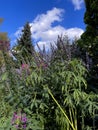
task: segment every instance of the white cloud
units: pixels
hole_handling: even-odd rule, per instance
[[[64,10],[63,9],[53,8],[53,9],[49,11],[48,10],[46,14],[42,14],[37,16],[33,22],[31,24],[32,27],[31,28],[33,38],[37,39],[42,36],[42,32],[44,36],[45,32],[47,32],[47,31],[52,29],[52,24],[57,21],[58,22],[62,21],[62,17]]]
[[[64,32],[66,32],[66,35],[68,35],[69,39],[74,39],[76,36],[77,39],[80,38],[81,35],[84,31],[80,28],[75,27],[73,28],[68,29]]]
[[[80,10],[82,7],[83,2],[84,4],[84,0],[71,0],[74,6],[75,10]]]
[[[60,33],[64,34],[65,33],[65,29],[61,26],[56,26],[54,27],[50,26],[52,27],[48,28],[45,30],[38,32],[40,31],[35,32],[37,33],[33,35],[33,38],[37,39],[41,39],[43,41],[48,41],[46,40],[51,41],[52,41],[56,39],[58,35],[62,34]]]
[[[63,35],[69,36],[67,37],[71,40],[72,40],[76,38],[79,39],[77,38],[81,38],[80,37],[83,32],[83,30],[79,28],[75,27],[75,28],[66,29],[60,26],[57,26],[53,28],[52,29],[47,31],[48,32],[44,32],[45,34],[44,36],[42,32],[42,38],[41,36],[42,40],[37,43],[42,50],[44,45],[47,51],[50,47],[50,43],[55,44],[55,42],[57,38],[57,36],[62,34]],[[36,51],[38,49],[36,45],[35,47]]]
[[[75,37],[79,38],[80,36],[83,32],[84,31],[80,28],[78,28],[76,27],[67,29],[60,25],[59,26],[59,21],[60,23],[63,19],[63,16],[62,18],[64,11],[65,10],[57,8],[53,8],[53,9],[46,12],[46,14],[41,14],[36,17],[33,21],[33,22],[30,23],[32,35],[33,40],[39,45],[42,50],[43,46],[43,45],[47,48],[45,49],[49,49],[50,45],[50,43],[55,43],[53,42],[57,40],[57,36],[62,34],[63,35],[68,35],[69,38],[72,39]],[[19,28],[19,30],[14,34],[17,36],[19,36],[20,31],[21,33],[21,28]],[[56,23],[54,22],[58,22],[58,25],[53,25],[53,23]],[[37,49],[37,46],[34,47]]]

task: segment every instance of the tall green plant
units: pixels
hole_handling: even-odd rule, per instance
[[[97,98],[98,96],[93,92],[89,92],[88,89],[87,83],[85,79],[86,75],[87,75],[87,71],[82,62],[82,61],[73,58],[69,59],[64,57],[64,59],[60,54],[56,59],[50,58],[50,62],[46,64],[45,60],[41,55],[40,57],[40,53],[35,53],[34,57],[32,58],[30,62],[21,65],[21,60],[17,58],[17,62],[13,62],[13,60],[9,57],[6,58],[7,54],[4,54],[5,60],[5,68],[3,72],[1,74],[1,83],[0,88],[1,86],[0,93],[4,94],[3,95],[2,98],[2,103],[5,104],[5,108],[10,111],[10,116],[9,114],[7,118],[4,118],[6,123],[5,124],[11,120],[11,116],[15,111],[17,114],[20,109],[21,113],[21,114],[25,113],[27,118],[27,122],[26,127],[27,130],[39,130],[37,129],[46,130],[52,129],[55,130],[82,130],[95,128],[96,130],[96,121],[95,123],[96,115],[96,111],[98,110],[97,103]],[[10,125],[9,128],[14,129],[14,127],[11,123],[7,123]],[[87,122],[86,123],[87,119],[91,120],[93,123],[91,124]],[[7,95],[4,95],[5,91]],[[69,53],[64,53],[65,55]],[[39,61],[40,59],[40,65],[39,63],[38,65]],[[7,106],[12,109],[7,108]],[[38,61],[37,63],[37,59],[38,57]],[[18,66],[16,69],[16,65]],[[1,120],[2,122],[2,118],[0,118]]]
[[[82,62],[75,59],[71,60],[73,61],[65,62],[67,61],[59,62],[54,62],[50,68],[49,72],[47,76],[48,84],[49,89],[52,91],[52,95],[49,90],[49,92],[54,101],[54,102],[58,105],[53,107],[53,103],[49,103],[52,104],[53,109],[51,109],[51,111],[55,111],[55,115],[54,116],[56,121],[58,125],[58,129],[62,129],[60,130],[66,129],[70,130],[73,129],[77,130],[80,129],[84,130],[85,129],[87,124],[85,122],[86,117],[88,117],[90,119],[94,120],[96,116],[97,104],[97,99],[96,101],[97,95],[93,93],[92,94],[93,94],[91,102],[88,99],[89,96],[91,100],[91,94],[92,93],[88,93],[87,88],[87,84],[85,79],[86,73],[87,73],[85,68],[82,64]],[[92,111],[93,106],[95,111]],[[94,127],[94,124],[92,124],[92,127]],[[51,99],[50,101],[52,102]],[[95,106],[94,104],[95,101]],[[86,106],[87,104],[87,108]]]

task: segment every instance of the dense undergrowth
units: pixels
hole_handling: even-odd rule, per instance
[[[22,129],[31,130],[93,130],[97,129],[97,121],[98,115],[97,117],[98,109],[98,96],[96,92],[90,90],[87,81],[88,71],[83,61],[76,55],[78,51],[76,44],[70,45],[66,39],[65,40],[59,37],[55,48],[52,47],[50,55],[43,51],[37,52],[33,50],[32,55],[27,55],[25,56],[27,60],[26,61],[20,52],[15,60],[6,53],[2,51],[3,62],[0,71],[0,130],[24,130]]]

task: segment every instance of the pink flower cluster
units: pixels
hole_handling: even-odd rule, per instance
[[[21,114],[23,113],[18,114],[15,112],[14,112],[12,120],[12,125],[13,125],[18,129],[26,129],[27,119],[26,114]]]
[[[26,77],[29,73],[30,75],[30,66],[27,64],[22,64],[21,67],[21,72],[25,72]]]
[[[29,65],[27,64],[23,64],[22,63],[21,68],[24,69],[28,70],[29,69]]]

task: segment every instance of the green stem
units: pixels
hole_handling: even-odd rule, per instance
[[[73,123],[71,123],[71,122],[66,114],[60,105],[55,98],[51,92],[49,88],[48,87],[48,91],[52,98],[59,108],[64,115],[66,119],[67,119],[73,130],[76,130],[73,125]]]
[[[75,119],[74,117],[75,123],[75,129],[77,130],[78,129],[77,126],[77,110],[75,108]]]

